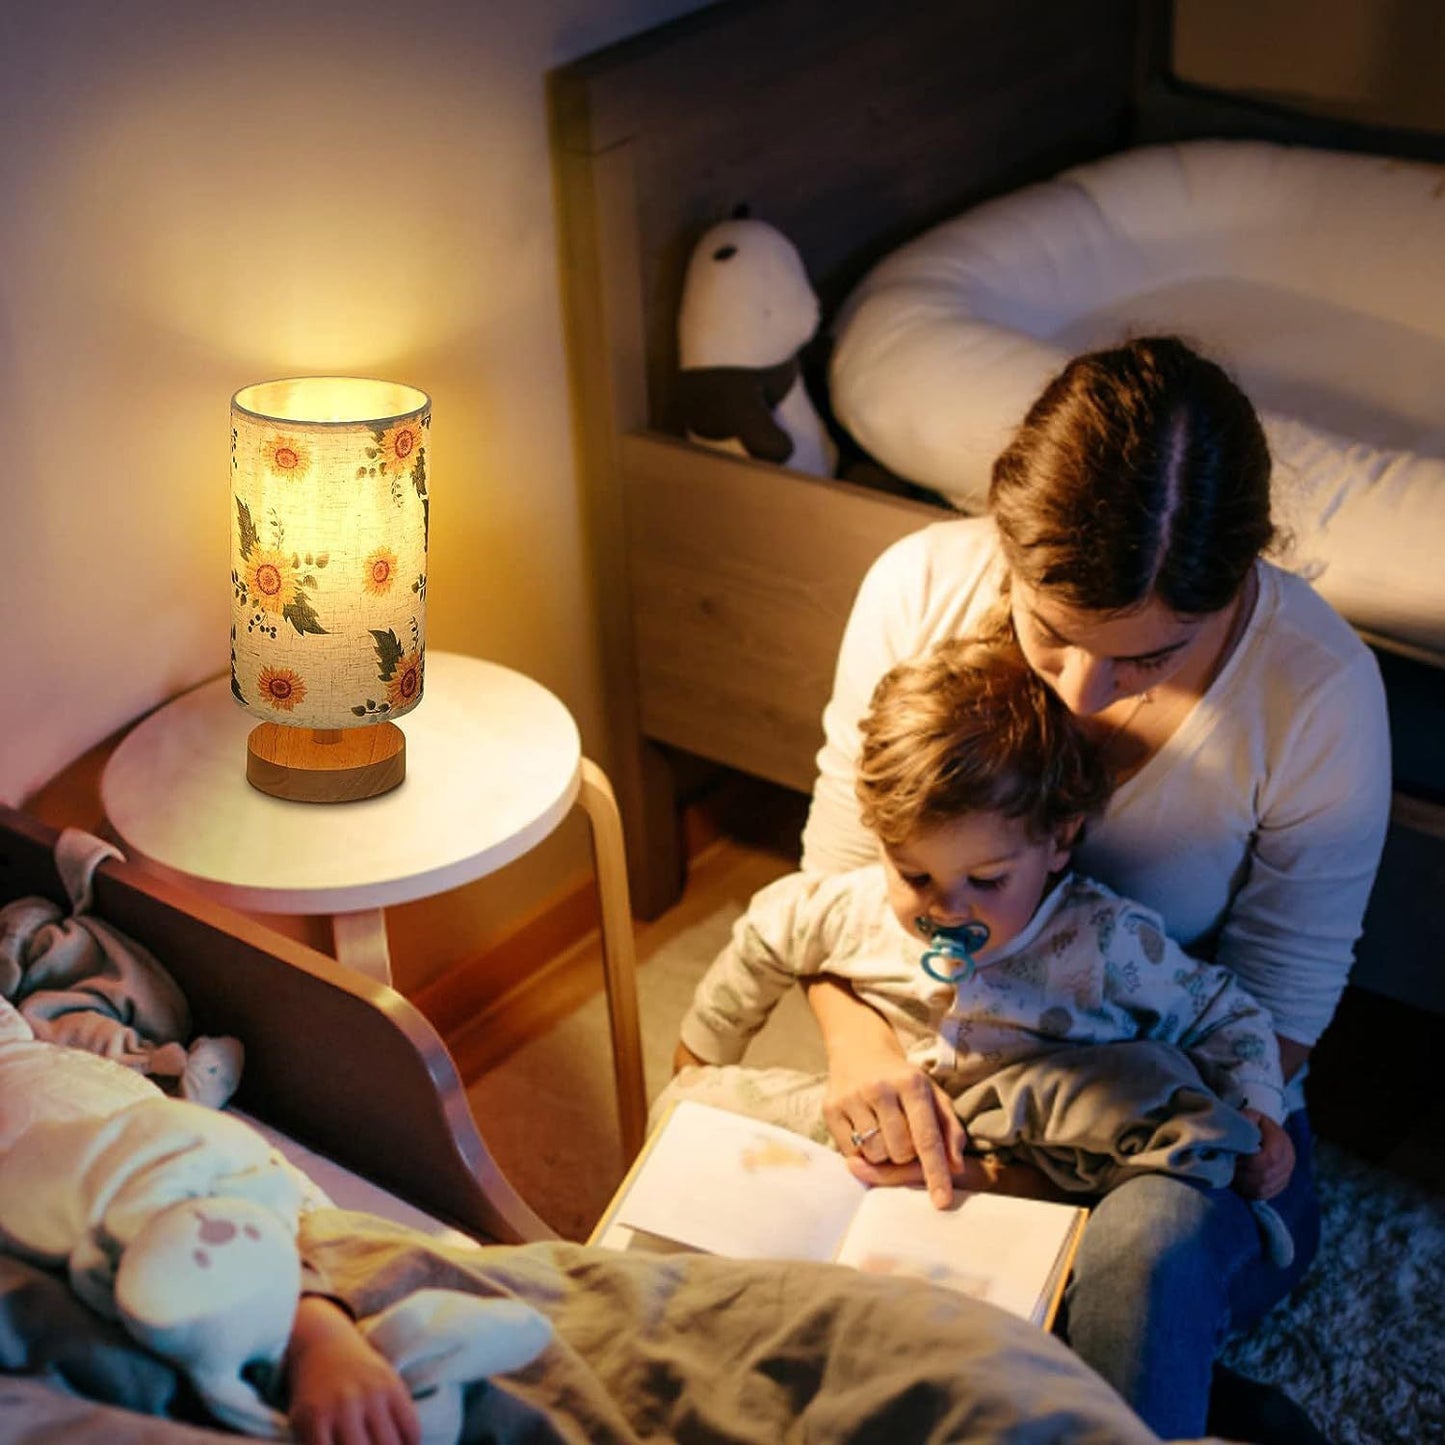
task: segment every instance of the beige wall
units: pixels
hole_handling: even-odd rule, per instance
[[[1175,61],[1180,77],[1205,85],[1238,88],[1294,104],[1306,104],[1319,111],[1378,124],[1445,130],[1445,5],[1439,0],[1177,0],[1175,11]]]
[[[95,742],[188,685],[225,669],[228,652],[228,398],[239,385],[272,375],[320,371],[380,375],[420,385],[434,397],[429,643],[529,671],[575,709],[587,748],[600,749],[599,686],[570,435],[543,84],[547,67],[695,6],[697,0],[191,0],[50,0],[0,6],[0,609],[6,660],[0,694],[0,798],[17,803]],[[499,890],[451,901],[454,952],[521,911],[586,859],[576,827]],[[397,972],[433,973],[447,962],[431,947]]]

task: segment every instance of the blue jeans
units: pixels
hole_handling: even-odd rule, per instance
[[[1163,1175],[1141,1176],[1116,1188],[1096,1205],[1084,1232],[1068,1291],[1063,1332],[1074,1352],[1114,1387],[1157,1435],[1167,1440],[1205,1435],[1213,1360],[1228,1334],[1253,1324],[1300,1280],[1317,1250],[1320,1222],[1312,1165],[1312,1142],[1307,1116],[1300,1110],[1285,1123],[1296,1150],[1296,1166],[1287,1189],[1271,1202],[1292,1234],[1296,1256],[1287,1270],[1272,1265],[1265,1256],[1260,1229],[1247,1203],[1231,1190],[1210,1189]]]

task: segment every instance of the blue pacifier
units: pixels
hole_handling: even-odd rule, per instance
[[[953,926],[940,925],[921,915],[915,921],[916,928],[928,938],[931,946],[922,954],[921,965],[926,974],[937,981],[952,985],[967,982],[974,974],[976,967],[975,954],[987,944],[991,933],[986,924],[969,922]],[[951,972],[944,972],[939,965],[946,960],[959,966]]]

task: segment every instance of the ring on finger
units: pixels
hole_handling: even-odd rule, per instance
[[[881,1132],[880,1126],[874,1126],[866,1130],[860,1131],[856,1129],[850,1132],[850,1139],[854,1147],[861,1150],[864,1145]]]

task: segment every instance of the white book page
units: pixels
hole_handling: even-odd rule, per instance
[[[956,1192],[951,1208],[936,1210],[921,1187],[874,1188],[859,1207],[838,1255],[839,1261],[868,1272],[916,1275],[989,1302],[1023,1318],[1040,1322],[1047,1307],[1048,1287],[1080,1213],[1075,1207],[999,1194]]]
[[[833,1151],[781,1128],[690,1101],[682,1101],[673,1109],[622,1201],[614,1222],[708,1252],[737,1258],[829,1260],[833,1257],[854,1210],[868,1192]]]

